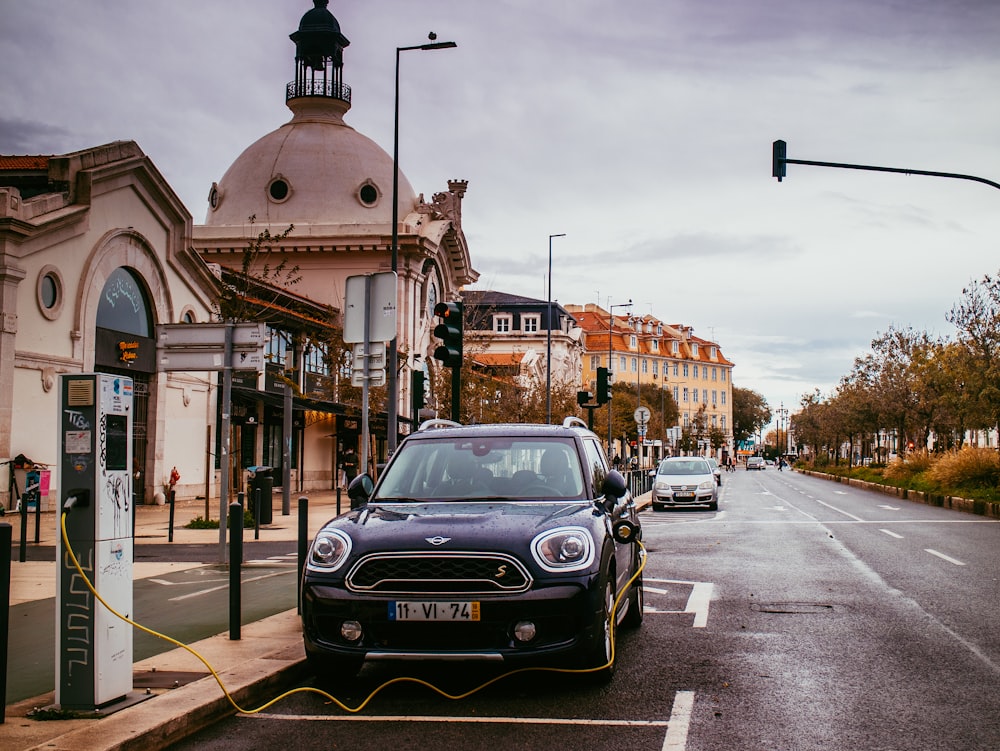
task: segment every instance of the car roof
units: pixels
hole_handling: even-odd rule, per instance
[[[509,437],[513,436],[535,438],[550,437],[554,438],[591,437],[598,438],[595,434],[581,424],[568,424],[570,417],[562,425],[523,423],[499,423],[466,425],[438,422],[442,427],[423,428],[407,437],[407,440],[445,439],[466,438],[471,436],[486,437],[496,436]]]

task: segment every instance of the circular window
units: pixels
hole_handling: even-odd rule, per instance
[[[60,313],[64,298],[64,285],[59,271],[53,266],[46,266],[39,273],[36,289],[37,302],[43,315],[50,320],[56,319]]]
[[[273,180],[269,185],[268,192],[271,199],[277,202],[281,202],[287,199],[290,194],[290,189],[289,185],[284,179],[279,177]]]
[[[213,209],[217,209],[221,201],[221,194],[219,189],[217,183],[213,183],[208,198],[209,205]]]
[[[362,203],[367,206],[374,206],[378,202],[380,195],[378,190],[374,184],[370,183],[366,183],[359,188],[358,197]]]

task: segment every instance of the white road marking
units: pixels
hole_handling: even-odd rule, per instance
[[[904,539],[903,536],[889,530],[883,528],[879,530],[892,538],[899,539]]]
[[[644,583],[644,591],[659,594],[667,594],[666,590],[655,589],[648,586],[649,581],[671,584],[689,585],[693,588],[683,611],[669,610],[659,610],[648,606],[644,607],[644,613],[673,614],[681,614],[694,615],[693,628],[703,628],[707,626],[710,604],[714,589],[714,584],[710,582],[697,582],[677,580],[647,579]]]
[[[695,691],[678,691],[675,695],[674,703],[668,723],[668,728],[661,751],[685,751],[695,696]]]
[[[668,726],[673,720],[673,713],[670,721],[658,720],[626,720],[571,718],[542,718],[520,717],[444,716],[382,715],[374,716],[352,715],[310,715],[258,713],[236,715],[245,719],[287,720],[298,721],[382,722],[448,723],[453,724],[503,724],[526,725],[573,725],[636,727],[659,727]]]
[[[199,596],[227,588],[228,584],[201,590],[200,590],[176,597],[170,598],[169,602],[176,602]],[[244,579],[241,581],[244,584],[277,576],[284,576],[295,572],[290,571],[283,571],[275,572],[255,577]]]
[[[931,549],[925,549],[925,551],[941,559],[951,563],[958,566],[965,566],[965,563],[935,550]]]
[[[896,511],[901,509],[901,507],[895,507],[890,505],[884,504],[880,504],[878,507],[883,509]]]
[[[866,521],[850,513],[842,510],[830,504],[826,503],[822,500],[816,499],[816,502],[836,512],[844,515],[856,521],[861,522]]]

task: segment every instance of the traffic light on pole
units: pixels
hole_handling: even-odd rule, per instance
[[[786,157],[787,145],[784,140],[775,140],[772,145],[772,176],[776,178],[780,182],[786,174]]]
[[[462,364],[463,326],[463,304],[459,302],[438,302],[434,309],[434,315],[442,320],[434,329],[434,336],[442,341],[442,345],[435,348],[434,357],[447,367],[454,368],[460,368]]]
[[[597,401],[598,405],[603,405],[611,400],[611,387],[612,377],[608,368],[602,367],[597,367]]]

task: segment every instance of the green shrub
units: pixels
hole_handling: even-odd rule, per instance
[[[205,519],[200,516],[189,521],[184,527],[191,529],[219,529],[219,521],[215,519]],[[244,510],[243,517],[243,528],[255,528],[255,520],[251,510]],[[227,516],[227,528],[229,528],[229,521]]]

